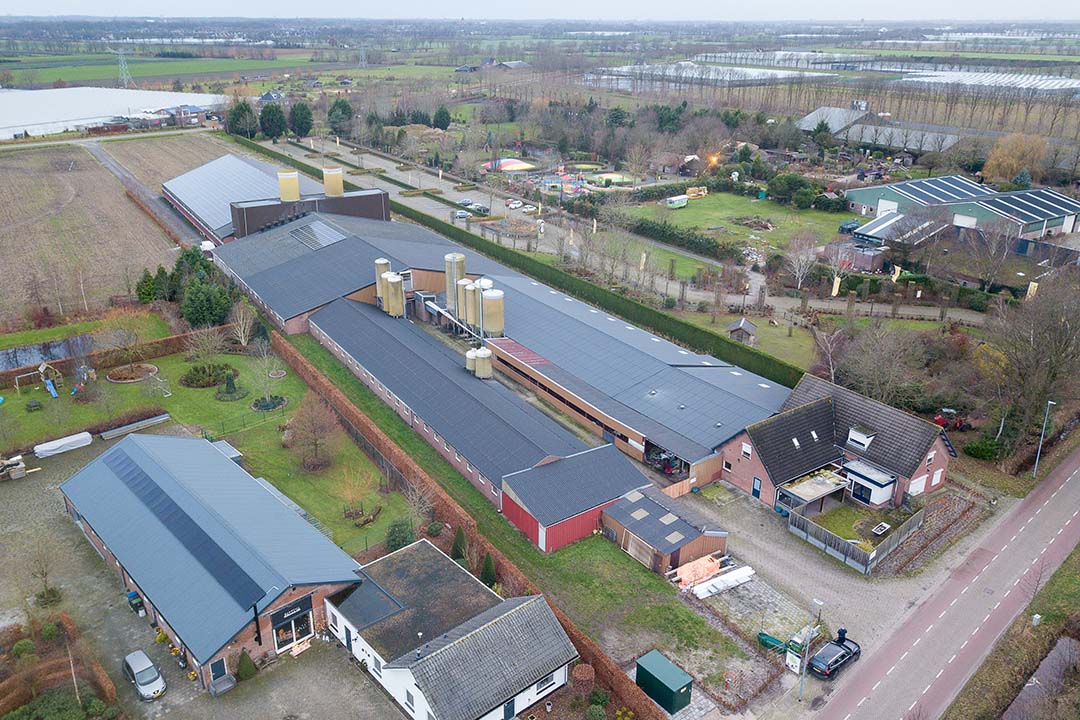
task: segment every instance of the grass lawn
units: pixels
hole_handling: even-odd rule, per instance
[[[308,55],[286,55],[273,60],[222,58],[168,59],[162,58],[134,57],[128,58],[128,68],[133,78],[141,78],[238,72],[262,72],[303,67],[308,64]],[[112,55],[88,55],[84,56],[72,56],[59,62],[54,59],[24,58],[3,67],[12,72],[16,83],[32,81],[40,85],[57,81],[79,82],[115,79],[117,72],[116,58]]]
[[[807,368],[815,361],[815,350],[812,336],[807,329],[799,327],[793,328],[791,337],[788,336],[788,325],[782,321],[779,326],[770,325],[767,318],[749,318],[757,327],[758,349],[773,356],[803,368]],[[722,335],[726,335],[726,326],[740,317],[738,315],[718,314],[716,324],[712,324],[712,313],[683,312],[673,314],[686,321]]]
[[[968,682],[943,716],[943,720],[967,720],[971,718],[984,718],[999,717],[1022,689],[1027,680],[1061,634],[1068,618],[1080,611],[1080,547],[1070,554],[1037,594],[1027,608],[1006,630],[982,665]],[[1030,617],[1036,613],[1043,617],[1039,627],[1031,627]]]
[[[887,522],[894,529],[898,527],[912,515],[899,508],[893,508],[878,510],[857,506],[850,502],[846,502],[811,518],[814,522],[842,538],[850,540],[859,539],[859,546],[870,551],[888,536],[888,532],[878,537],[870,531],[881,522]]]
[[[727,193],[713,193],[704,198],[693,200],[684,208],[670,211],[654,202],[629,209],[632,216],[667,220],[680,227],[692,227],[723,240],[737,238],[757,247],[769,246],[782,247],[797,231],[808,230],[823,244],[835,238],[839,224],[856,216],[850,213],[830,213],[817,210],[800,210],[768,200],[763,200]],[[776,227],[770,231],[758,231],[735,223],[734,218],[759,216],[768,220]],[[722,227],[722,230],[708,230]]]
[[[93,333],[101,329],[104,320],[92,320],[47,328],[28,330],[4,334],[0,334],[0,350],[23,345],[41,343],[69,338],[79,335]],[[148,313],[140,319],[139,335],[143,342],[167,337],[172,334],[169,325],[156,314]]]
[[[741,650],[678,600],[674,587],[638,563],[605,538],[593,536],[548,555],[541,553],[519,531],[502,517],[491,503],[438,454],[432,447],[309,335],[293,335],[288,340],[441,485],[477,521],[480,531],[563,608],[586,633],[599,640],[605,632],[622,629],[645,633],[649,639],[665,649],[699,649],[712,652],[721,666],[724,657],[741,656]]]

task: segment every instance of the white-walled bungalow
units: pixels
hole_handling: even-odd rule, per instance
[[[575,649],[542,595],[503,599],[425,539],[363,566],[360,584],[326,599],[328,628],[409,715],[420,720],[497,720],[512,718],[567,683],[569,665],[578,657]]]

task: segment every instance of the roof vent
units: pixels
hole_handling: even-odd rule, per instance
[[[715,423],[715,427],[717,427],[718,428],[723,426],[723,422],[718,421],[718,422]]]
[[[819,438],[815,430],[810,430],[810,434],[815,442],[817,442]]]
[[[657,393],[658,392],[654,389],[653,389],[649,391],[649,395],[651,396],[655,396]]]
[[[686,405],[684,404],[680,404],[678,407],[679,411],[680,410],[686,409]]]

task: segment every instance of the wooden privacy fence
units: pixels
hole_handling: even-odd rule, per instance
[[[474,519],[429,475],[300,352],[275,331],[271,336],[272,345],[285,361],[338,415],[350,436],[367,455],[378,465],[393,487],[418,486],[430,492],[435,517],[439,520],[462,528],[471,546],[491,555],[499,577],[507,587],[512,586],[522,594],[542,594],[539,588],[511,561],[480,532]],[[615,705],[624,706],[633,712],[635,720],[666,720],[667,716],[656,704],[652,702],[605,652],[554,604],[550,597],[544,597],[578,651],[581,661],[592,665],[598,682],[611,690]]]
[[[793,510],[788,517],[788,528],[790,532],[853,568],[869,576],[873,568],[909,536],[923,525],[925,510],[921,509],[897,528],[880,544],[871,551],[867,551],[817,524],[810,519]]]

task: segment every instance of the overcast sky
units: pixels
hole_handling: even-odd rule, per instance
[[[300,9],[305,17],[439,18],[589,19],[662,20],[767,21],[808,19],[886,21],[949,18],[961,21],[1024,20],[1080,20],[1080,2],[1073,0],[913,0],[901,2],[876,2],[777,0],[748,4],[726,0],[719,2],[682,2],[672,5],[654,0],[591,0],[587,2],[540,2],[533,0],[518,2],[495,2],[491,0],[398,0],[394,2],[376,2],[299,4],[292,0],[191,0],[163,5],[137,0],[47,0],[29,4],[23,0],[0,0],[0,14],[143,16],[156,14],[193,17],[231,16],[262,17],[295,17]]]

